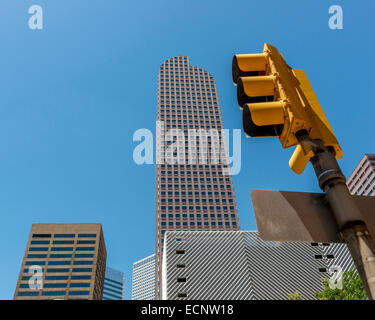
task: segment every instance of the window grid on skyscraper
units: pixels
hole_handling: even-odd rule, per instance
[[[157,120],[164,123],[164,133],[168,141],[172,141],[173,133],[168,136],[169,130],[178,129],[183,131],[185,152],[168,152],[168,144],[163,140],[163,136],[159,133],[156,143],[157,147],[165,151],[165,160],[173,158],[185,159],[185,164],[171,164],[167,161],[156,165],[156,298],[159,298],[162,249],[164,233],[168,230],[215,230],[220,231],[239,230],[238,217],[231,176],[223,174],[223,168],[227,168],[227,161],[223,161],[217,164],[198,162],[200,152],[220,151],[219,141],[215,141],[212,137],[207,139],[206,149],[201,150],[202,145],[200,140],[196,141],[195,148],[188,147],[188,129],[216,129],[220,132],[223,128],[215,83],[213,77],[206,71],[200,68],[189,65],[188,56],[178,56],[165,61],[160,68],[158,83]],[[188,159],[191,154],[196,155],[197,163],[189,164]]]

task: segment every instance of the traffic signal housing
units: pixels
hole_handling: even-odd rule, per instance
[[[315,95],[306,75],[303,70],[292,69],[285,61],[283,57],[275,47],[265,43],[263,52],[259,54],[242,54],[234,55],[232,65],[233,82],[237,87],[237,98],[239,107],[243,110],[243,128],[247,137],[268,137],[277,136],[284,149],[297,145],[289,164],[292,170],[298,174],[302,173],[313,153],[308,147],[299,143],[297,136],[299,132],[307,132],[311,139],[320,139],[326,147],[330,147],[334,150],[336,158],[342,158],[342,150]]]

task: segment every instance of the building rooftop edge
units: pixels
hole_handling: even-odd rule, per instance
[[[139,263],[145,260],[155,256],[155,254],[152,254],[148,256],[139,260],[137,260],[137,261],[133,263],[133,266],[138,263]]]

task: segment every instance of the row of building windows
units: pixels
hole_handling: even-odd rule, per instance
[[[193,89],[192,90],[181,88],[181,91],[177,86],[176,90],[176,94],[178,94],[181,96],[186,95],[184,96],[191,95],[189,96],[196,97],[194,96],[200,97],[200,96],[214,99],[216,97],[215,92],[215,90],[205,92],[205,90]],[[175,91],[172,86],[168,88],[167,87],[165,91],[162,85],[160,88],[159,94],[161,98],[166,97],[173,95],[174,95]]]
[[[159,78],[160,82],[164,83],[168,81],[172,82],[172,80],[179,80],[179,83],[183,84],[187,83],[194,84],[202,83],[202,84],[214,86],[214,82],[213,78],[209,76],[204,74],[200,74],[190,69],[186,64],[184,68],[175,68],[174,70],[170,70],[165,68],[164,69],[160,69],[159,74]]]
[[[48,281],[69,280],[69,276],[66,275],[62,276],[53,275],[55,276],[45,276],[45,280]],[[71,280],[91,280],[91,276],[89,275],[72,275],[70,276]],[[29,280],[32,276],[24,276],[20,279],[23,281]]]
[[[181,69],[182,68],[184,68],[186,70],[190,70],[192,73],[197,74],[204,76],[208,76],[211,80],[212,79],[214,78],[205,70],[198,67],[190,66],[188,65],[188,61],[186,60],[178,60],[180,61],[174,60],[174,63],[170,62],[166,62],[161,65],[160,70],[167,70],[165,69],[170,68],[172,69],[178,67]]]
[[[189,215],[190,220],[191,219],[194,219],[195,217],[198,219],[202,218],[207,219],[210,217],[212,219],[216,218],[221,219],[223,215],[224,217],[225,219],[229,219],[229,215],[229,214],[223,214],[225,215],[219,214],[202,214],[204,215],[197,213],[199,214],[182,214],[182,215],[178,213],[173,214],[169,213],[171,214],[168,214],[168,218],[171,219],[175,218],[178,219],[182,217],[183,219],[187,219]],[[161,218],[164,219],[166,219],[167,218],[167,214],[161,214]],[[230,217],[234,219],[237,216],[233,213],[231,214],[230,215]]]
[[[185,125],[175,124],[166,124],[165,127],[167,129],[195,129],[196,127],[192,125],[188,125],[184,124]],[[218,123],[214,124],[200,125],[199,128],[206,129],[216,129],[220,130],[222,128],[220,123],[216,122]]]
[[[188,191],[189,192],[181,191],[183,192],[177,191],[171,191],[165,192],[167,191],[161,191],[161,196],[166,196],[166,195],[170,196],[174,195],[175,196],[185,196],[192,197],[193,195],[196,196],[220,196],[218,195],[225,196],[232,196],[232,192],[230,191],[224,191],[220,192],[216,191],[214,192],[208,191],[210,192],[202,191],[194,191],[196,192]]]
[[[216,92],[214,84],[204,84],[204,86],[200,86],[200,83],[180,83],[173,79],[174,81],[169,82],[165,81],[161,81],[158,93],[159,97],[164,98],[173,97],[177,96],[190,98],[190,95],[193,99],[195,98],[199,99],[200,97],[204,97],[210,99],[216,99]]]
[[[122,288],[113,288],[115,289],[108,287],[108,285],[104,287],[104,290],[108,293],[112,293],[110,292],[117,294],[122,294]]]
[[[200,93],[209,95],[216,96],[216,88],[214,83],[207,83],[200,81],[192,81],[186,80],[182,77],[174,77],[170,79],[165,78],[161,77],[159,84],[158,91],[158,95],[171,93],[178,96],[181,92],[194,93]]]
[[[221,124],[220,116],[218,114],[217,116],[213,115],[209,116],[208,115],[200,116],[202,117],[196,116],[194,118],[193,114],[189,119],[185,114],[184,116],[167,114],[168,115],[164,115],[162,113],[158,119],[161,121],[165,121],[165,123],[170,124],[170,123],[191,124],[195,123],[196,125],[201,124],[203,124],[208,123],[206,124],[213,123],[213,124],[217,123]]]
[[[212,102],[214,97],[217,102],[217,98],[216,92],[214,86],[209,87],[199,86],[181,86],[181,89],[174,83],[169,84],[167,83],[165,88],[162,84],[158,93],[159,97],[180,96],[185,96],[190,95],[194,97],[199,96],[207,97],[208,102]],[[189,100],[185,105],[167,104],[159,104],[159,111],[161,108],[165,108],[169,107],[174,108],[181,108],[180,110],[184,111],[187,110],[191,110],[193,106],[198,109],[193,103],[194,101]],[[187,106],[190,109],[182,109]],[[174,91],[175,85],[178,87]]]
[[[54,240],[52,243],[53,244],[73,244],[76,242],[73,240]],[[33,240],[32,239],[31,244],[49,244],[51,243],[52,242],[50,240]],[[77,239],[76,244],[95,244],[96,242],[96,240],[78,240]]]
[[[359,183],[364,181],[361,180],[366,176],[364,175],[368,175],[367,178],[372,175],[375,168],[375,161],[372,160],[372,157],[367,155],[367,160],[366,158],[362,165],[358,165],[356,169],[355,170],[356,173],[351,177],[349,179],[347,183],[350,189],[351,193]]]
[[[174,79],[174,81],[169,81],[168,79],[164,79],[164,80],[160,82],[159,87],[161,89],[170,87],[175,88],[187,88],[191,87],[194,88],[198,87],[199,90],[199,88],[200,82],[191,81],[193,77],[192,74],[188,80],[185,76],[183,79]],[[207,92],[214,91],[216,91],[209,88],[211,87],[215,84],[214,81],[206,81],[205,83],[207,86]],[[187,79],[188,81],[184,80]],[[204,88],[203,91],[205,91]]]
[[[194,209],[197,211],[205,211],[203,212],[210,211],[220,211],[234,211],[234,206],[224,206],[161,206],[161,211],[181,211],[179,210],[186,211],[194,211]]]
[[[172,76],[178,75],[182,75],[184,76],[174,77],[174,79],[168,79],[168,77],[164,77],[159,83],[159,89],[163,86],[167,88],[169,84],[170,85],[174,87],[172,88],[177,88],[182,87],[180,88],[192,87],[196,87],[200,85],[202,79],[203,79],[207,80],[202,83],[208,87],[214,87],[215,83],[212,77],[209,82],[207,77],[202,75],[200,77],[199,75],[186,72],[184,74],[180,72],[173,72],[171,73],[162,71],[158,74],[161,76],[174,75]]]
[[[178,152],[182,155],[184,154],[189,155],[191,152],[191,155],[196,155],[200,153],[203,155],[206,153],[212,155],[219,156],[222,151],[223,145],[219,145],[219,135],[217,135],[216,142],[212,143],[208,139],[210,138],[212,141],[213,137],[208,137],[206,137],[208,141],[205,141],[201,143],[198,141],[191,141],[188,137],[184,137],[182,133],[177,133],[173,136],[177,138],[177,139],[172,138],[173,135],[170,137],[165,136],[165,141],[160,139],[158,145],[167,151],[172,152],[170,151],[176,152],[175,149],[178,149]],[[171,148],[173,150],[167,150]]]
[[[191,152],[194,156],[196,152],[197,153],[201,153],[204,151],[214,153],[214,151],[221,151],[222,146],[223,145],[219,146],[219,142],[215,142],[213,146],[209,140],[206,144],[206,142],[204,142],[200,145],[199,141],[192,141],[197,145],[188,145],[191,143],[188,138],[188,140],[184,140],[184,137],[179,135],[179,140],[170,138],[170,140],[167,136],[165,141],[162,141],[164,140],[159,141],[159,145],[165,148],[188,148],[188,149],[185,153],[189,154]],[[180,153],[183,154],[182,150]]]
[[[369,187],[371,186],[366,187],[365,190],[361,191],[363,192],[357,191],[353,194],[355,195],[361,195],[361,196],[366,194],[368,191],[368,195],[371,195],[375,190],[375,185],[370,189]]]
[[[160,168],[163,169],[173,169],[177,168],[182,169],[220,169],[220,171],[223,167],[227,167],[227,165],[217,164],[213,165],[205,164],[198,164],[200,165],[192,164],[188,164],[184,165],[178,164],[170,165],[172,164],[160,164]]]
[[[73,251],[74,248],[72,247],[51,247],[53,248],[45,247],[29,247],[29,251],[49,251],[50,248],[52,252],[53,251]],[[95,247],[76,247],[75,250],[78,251],[94,251],[95,249]]]
[[[178,147],[176,151],[176,146],[173,146],[173,153],[171,152],[172,150],[158,150],[161,157],[163,157],[163,151],[164,153],[165,161],[170,164],[177,163],[192,163],[190,162],[197,163],[215,163],[223,162],[226,160],[220,150],[215,150],[215,153],[206,151],[201,149],[199,153],[191,150],[187,151],[183,146]],[[188,181],[191,182],[191,178],[187,178]],[[194,178],[194,181],[198,181],[197,178]],[[163,146],[160,147],[163,149]],[[216,182],[217,180],[213,181]]]
[[[45,291],[40,295],[45,296],[65,296],[67,292],[63,291]],[[33,292],[35,291],[20,291],[18,294],[18,296],[39,296],[39,291]],[[75,295],[73,296],[80,295],[89,295],[89,291],[69,291],[69,294],[70,296]]]
[[[213,79],[211,75],[206,71],[200,68],[195,67],[191,66],[188,65],[186,60],[184,61],[180,61],[179,63],[175,62],[174,64],[172,63],[167,63],[163,64],[160,68],[161,71],[166,70],[185,70],[189,71],[197,76],[198,75],[203,76],[208,79],[208,78]]]
[[[198,124],[199,122],[204,123],[204,121],[215,120],[215,119],[220,120],[220,115],[217,111],[215,114],[212,110],[211,112],[205,111],[200,111],[195,113],[182,111],[183,110],[178,110],[175,115],[171,110],[162,111],[161,109],[160,114],[158,119],[162,121],[163,120],[165,119],[169,121],[169,122],[173,120],[173,121],[177,120],[182,121],[185,123],[193,123],[193,122]]]
[[[160,99],[161,103],[167,102],[165,103],[167,103],[175,101],[185,103],[190,101],[186,101],[188,100],[194,100],[194,98],[197,102],[207,106],[207,108],[207,109],[200,108],[200,110],[210,110],[210,108],[208,108],[209,105],[216,105],[217,101],[217,98],[213,96],[206,96],[202,94],[202,97],[200,96],[195,97],[195,94],[189,93],[180,93],[178,97],[172,96],[160,96]],[[189,114],[188,110],[185,110],[181,108],[180,110],[186,114]],[[159,111],[163,110],[160,107]]]
[[[191,101],[187,101],[188,100],[190,100],[189,96],[186,101],[186,99],[183,97],[182,98],[176,97],[178,98],[164,99],[166,100],[162,99],[159,101],[162,103],[186,103]],[[207,99],[207,97],[204,102],[203,100],[199,97],[195,99],[197,100],[197,102],[202,104],[206,106],[210,105],[210,107],[214,107],[217,106],[217,99],[215,98],[211,99]]]
[[[199,102],[199,104],[197,104],[193,101],[184,102],[180,104],[174,104],[170,103],[166,104],[160,104],[157,112],[168,111],[184,114],[192,114],[203,113],[201,112],[207,113],[208,111],[211,113],[220,114],[220,110],[217,108],[212,108],[212,102],[210,101],[209,103],[205,102]],[[209,104],[210,106],[207,105]]]
[[[69,261],[48,261],[48,265],[70,265],[71,263],[70,259]],[[73,261],[73,265],[93,265],[93,261],[83,260],[84,261],[79,261],[75,260],[77,261]],[[46,265],[46,261],[26,261],[25,265]]]
[[[52,254],[52,252],[49,256],[49,258],[72,258],[73,255],[71,254]],[[32,259],[35,258],[47,258],[48,255],[46,254],[28,254],[27,257],[28,258]],[[93,258],[94,256],[94,254],[77,254],[77,253],[73,256],[76,258]]]
[[[214,82],[209,83],[208,81],[203,81],[205,80],[195,78],[195,82],[194,79],[189,79],[186,75],[185,77],[181,71],[180,74],[176,73],[168,75],[169,74],[159,74],[159,82],[160,86],[162,85],[166,86],[170,84],[172,85],[181,84],[181,86],[187,87],[190,85],[192,88],[193,86],[197,87],[201,86],[202,87],[215,89],[215,85]]]
[[[375,181],[375,177],[373,178],[372,179],[373,173],[373,171],[371,171],[368,176],[364,179],[363,179],[362,183],[356,191],[355,194],[358,194],[363,195],[369,190],[371,186]],[[356,185],[352,187],[350,191],[352,192],[355,188],[357,185],[356,183]],[[375,191],[375,186],[373,188]],[[361,190],[363,189],[363,191]],[[361,192],[362,191],[362,194]]]
[[[173,77],[170,79],[164,78],[163,74],[159,82],[158,93],[159,97],[161,95],[163,90],[165,90],[164,94],[172,93],[174,96],[178,95],[182,92],[195,93],[205,93],[213,95],[211,96],[216,96],[216,88],[214,83],[207,83],[200,81],[190,81],[186,80],[182,77]]]
[[[122,293],[121,295],[119,294],[115,294],[108,292],[105,290],[104,289],[103,296],[103,300],[122,300]]]
[[[211,184],[205,185],[206,184],[202,184],[198,185],[194,185],[194,189],[200,189],[219,189],[219,186],[215,184],[216,185],[209,185]],[[174,187],[176,189],[192,189],[193,187],[193,185],[189,184],[188,185],[182,184],[175,184]],[[161,188],[165,190],[167,185],[168,187],[168,189],[172,189],[174,185],[170,184],[166,185],[167,184],[161,184]],[[231,189],[231,187],[228,183],[227,185],[222,184],[221,186],[220,184],[220,189],[226,189],[224,188]]]
[[[110,279],[105,279],[105,288],[108,288],[113,290],[122,291],[123,289],[123,285],[119,283],[112,283],[108,281]]]
[[[219,113],[213,114],[213,112],[209,112],[212,114],[210,115],[209,116],[207,110],[204,115],[203,112],[199,112],[202,113],[201,115],[188,113],[190,114],[184,114],[183,111],[181,116],[181,114],[178,114],[182,112],[177,112],[177,114],[173,114],[168,110],[165,115],[163,111],[160,111],[160,115],[157,120],[163,121],[165,120],[169,122],[173,122],[175,123],[177,119],[179,123],[186,123],[184,124],[190,123],[190,124],[194,123],[198,124],[199,123],[205,123],[205,121],[214,120],[221,121],[221,119]]]
[[[43,286],[43,288],[47,289],[48,288],[67,288],[69,284],[65,283],[44,283]],[[69,286],[70,288],[77,287],[90,287],[91,284],[89,282],[85,283],[81,283],[71,282]],[[21,283],[20,286],[20,288],[32,289],[29,283]]]
[[[212,105],[216,105],[216,101],[205,101],[202,103],[201,101],[198,106],[192,102],[187,103],[183,103],[179,105],[169,104],[164,104],[159,107],[157,111],[157,115],[163,115],[185,117],[183,118],[190,117],[199,117],[197,118],[205,117],[209,115],[214,116],[220,115],[220,112],[218,108],[212,108]]]
[[[165,181],[172,182],[172,180],[175,182],[185,182],[185,181],[189,182],[193,181],[194,182],[199,182],[197,181],[204,182],[219,182],[224,182],[224,178],[213,178],[209,177],[205,178],[204,177],[198,178],[185,178],[180,176],[172,178],[170,177],[167,178],[163,177],[162,177],[159,179],[163,182],[167,182]],[[229,178],[225,178],[225,182],[230,182],[230,180]]]
[[[219,226],[220,227],[224,227],[224,226],[223,222],[220,221],[216,223],[215,221],[207,222],[196,222],[190,221],[192,222],[169,222],[169,227],[173,226],[174,225],[177,227],[181,226],[181,225],[186,227],[190,226],[191,227],[197,226],[199,227],[203,226],[203,225],[207,227],[210,225],[213,227]],[[235,227],[237,226],[237,225],[236,221],[232,221],[232,224],[229,223],[231,222],[226,221],[225,224],[226,227],[230,227],[231,225]],[[163,222],[161,223],[162,227],[167,225],[165,224],[167,223]],[[162,234],[164,234],[167,230],[162,229]]]
[[[160,101],[160,105],[163,104],[169,104],[169,102],[177,102],[188,103],[193,101],[197,101],[199,103],[206,101],[209,103],[212,102],[217,102],[217,100],[216,96],[212,95],[213,96],[206,96],[206,95],[202,97],[191,93],[192,92],[186,93],[176,92],[176,94],[174,95],[167,95],[169,94],[159,96]],[[211,87],[214,88],[214,86]]]
[[[174,199],[176,203],[177,202],[188,202],[192,202],[194,199],[198,201],[202,200],[202,202],[207,202],[207,200],[212,203],[215,202],[219,203],[221,198],[226,202],[225,196],[229,196],[228,201],[233,203],[232,192],[230,191],[222,191],[220,196],[219,191],[213,192],[207,192],[207,196],[205,191],[200,192],[196,190],[194,196],[192,195],[193,191],[187,191],[189,192],[184,191],[180,192],[181,191],[161,191],[160,194],[161,198],[160,199],[161,202],[165,202],[172,203]],[[165,198],[173,196],[174,193],[174,198]],[[180,200],[180,196],[182,197]],[[165,193],[168,192],[168,194]]]
[[[159,144],[170,143],[174,142],[174,144],[184,145],[188,145],[190,143],[195,143],[198,147],[200,144],[207,149],[207,145],[210,146],[213,144],[218,145],[222,141],[219,130],[207,130],[209,131],[201,130],[187,130],[182,132],[181,130],[171,130],[164,132],[166,130],[162,131],[163,137],[158,137],[157,141]],[[179,140],[176,139],[178,136]]]
[[[204,99],[200,97],[196,97],[197,103],[201,105],[202,106],[194,108],[187,106],[181,106],[180,108],[176,108],[176,114],[177,113],[188,115],[189,114],[195,114],[197,117],[200,113],[203,117],[203,113],[208,114],[208,111],[215,109],[213,107],[217,106],[217,98],[204,97]],[[182,96],[180,97],[172,97],[170,98],[166,97],[166,99],[160,99],[161,103],[165,103],[170,104],[168,103],[188,104],[190,99],[190,97],[184,98],[186,97]],[[167,109],[167,107],[163,107],[165,108],[158,108],[161,113],[163,110],[168,111],[169,116],[173,115],[172,114],[172,109]],[[213,113],[215,111],[212,111],[212,115]],[[178,109],[180,111],[178,112],[177,111]]]
[[[53,237],[56,238],[75,238],[76,236],[76,234],[54,234]],[[52,236],[52,234],[33,234],[32,237],[35,238],[51,238]],[[97,235],[95,234],[78,234],[78,238],[96,238]]]
[[[200,106],[187,106],[182,104],[180,107],[171,108],[173,107],[168,105],[162,108],[159,108],[157,112],[157,116],[162,116],[175,117],[178,119],[197,119],[195,120],[201,119],[205,119],[210,117],[214,118],[215,117],[219,117],[220,113],[218,109],[212,107],[216,106],[216,102],[209,101],[207,102],[200,103]]]
[[[186,129],[187,128],[192,126],[194,129],[193,123],[196,125],[194,126],[200,128],[203,126],[208,126],[213,125],[213,127],[217,126],[221,126],[221,121],[212,117],[212,119],[189,120],[179,119],[170,119],[161,116],[160,119],[161,120],[165,121],[165,125],[167,126],[171,124],[175,124],[177,123],[183,127],[182,124],[186,125]]]
[[[163,84],[173,83],[174,85],[178,84],[182,86],[189,86],[187,85],[193,86],[202,85],[209,86],[213,88],[215,87],[215,83],[212,77],[205,74],[199,74],[198,72],[194,72],[187,64],[185,68],[180,68],[175,70],[161,69],[158,74],[159,78],[159,88]]]
[[[92,272],[92,268],[71,268],[73,269],[67,268],[47,268],[46,271],[48,273],[66,273],[70,271],[70,270],[73,272]],[[29,269],[26,268],[22,271],[25,273],[30,273]],[[41,271],[44,272],[44,268],[43,267]]]
[[[178,227],[182,225],[185,226],[193,226],[197,225],[198,226],[203,226],[201,225],[207,226],[211,225],[212,226],[216,226],[216,223],[217,222],[213,221],[211,223],[206,221],[202,223],[203,222],[194,222],[192,221],[188,223],[188,222],[182,222],[176,221],[178,222],[168,222],[168,226],[171,227],[175,226]],[[224,225],[229,227],[231,224],[229,221],[226,221]],[[161,226],[164,227],[166,227],[167,223],[165,222],[161,222]],[[218,226],[224,226],[223,221],[222,223],[221,221],[217,223]],[[233,221],[232,224],[232,226],[237,226],[237,225],[236,221]]]
[[[176,204],[182,203],[185,204],[187,203],[192,204],[194,203],[199,205],[200,202],[204,204],[208,203],[211,204],[215,204],[213,203],[219,204],[221,203],[226,204],[228,201],[230,204],[234,203],[234,202],[233,198],[229,198],[227,199],[223,197],[224,198],[208,198],[210,199],[196,197],[192,199],[192,197],[187,199],[183,197],[182,199],[175,197],[177,198],[171,198],[165,199],[167,198],[161,198],[160,201],[162,205],[165,205],[166,203],[171,204],[175,203]]]

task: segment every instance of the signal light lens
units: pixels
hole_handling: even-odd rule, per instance
[[[283,130],[283,124],[273,125],[267,125],[259,126],[253,121],[249,106],[245,105],[243,109],[243,127],[246,137],[269,137],[280,136],[280,135]]]

